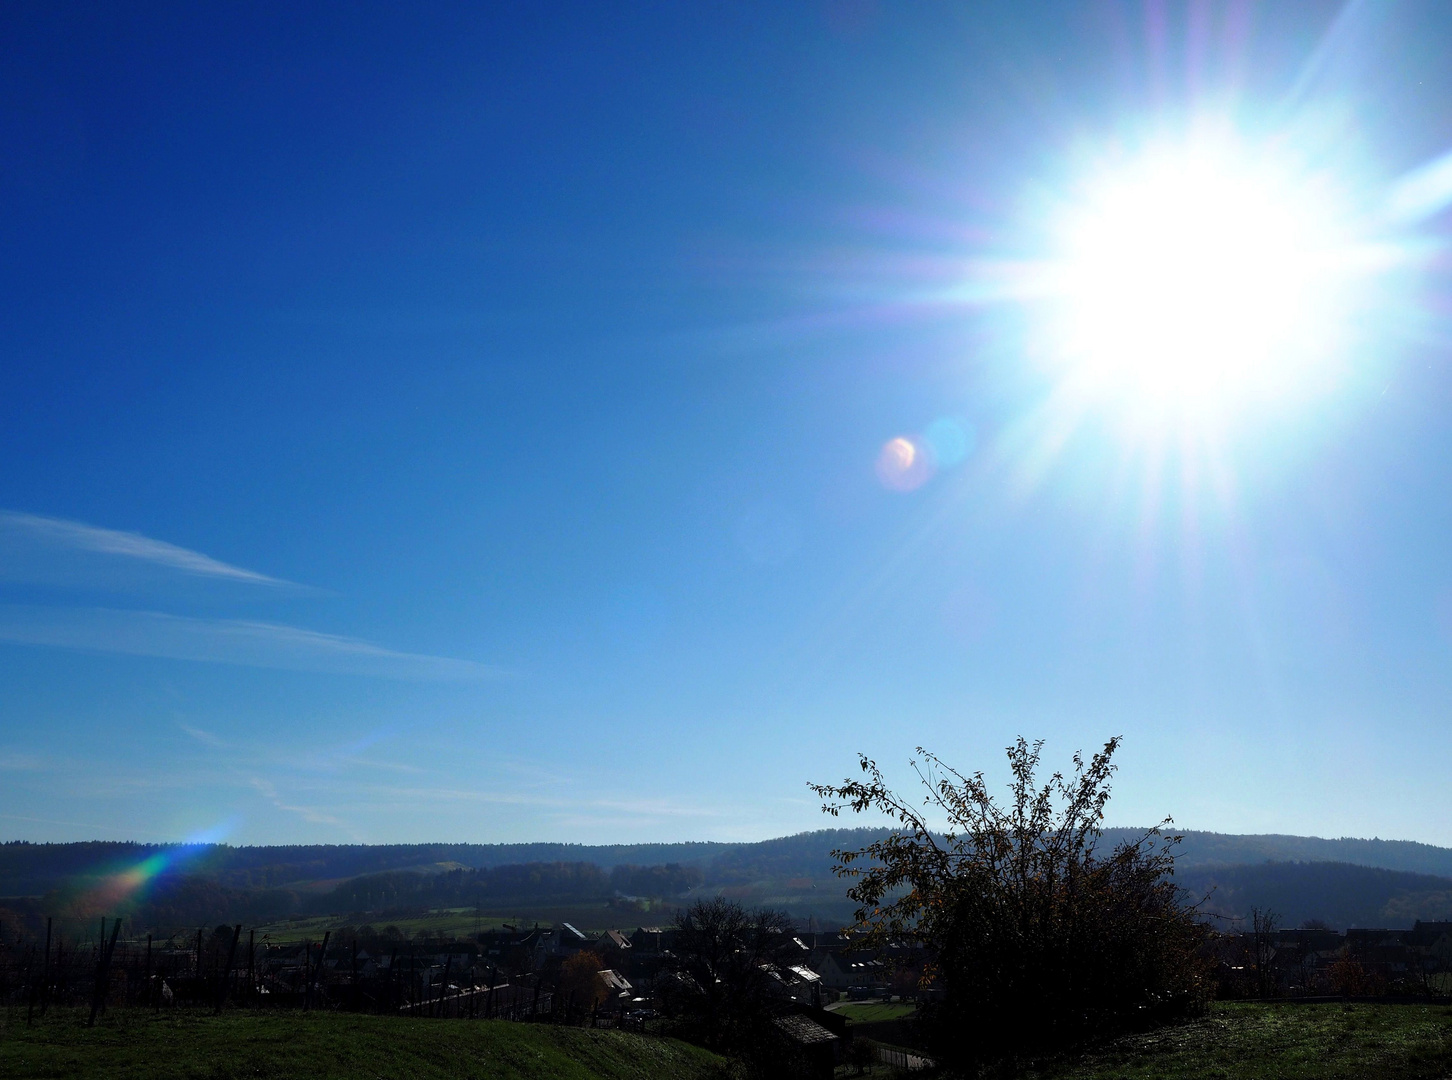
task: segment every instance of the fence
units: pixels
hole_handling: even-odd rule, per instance
[[[466,952],[427,952],[405,942],[381,956],[371,956],[354,942],[335,943],[327,933],[321,941],[286,946],[257,941],[257,933],[238,926],[122,938],[120,921],[102,920],[83,929],[64,928],[47,919],[44,933],[25,939],[12,927],[0,926],[0,1000],[12,1011],[22,1008],[29,1023],[52,1007],[90,1007],[92,1020],[109,1007],[204,1008],[219,1013],[225,1008],[319,1008],[445,1018],[531,1020],[553,1018],[555,997],[532,976],[512,979]]]
[[[931,1068],[936,1064],[931,1058],[894,1047],[880,1046],[875,1047],[879,1062],[907,1071],[916,1071]]]

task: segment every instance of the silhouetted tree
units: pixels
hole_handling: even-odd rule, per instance
[[[1251,914],[1252,924],[1251,937],[1257,994],[1261,997],[1270,997],[1278,989],[1274,963],[1276,954],[1275,933],[1279,924],[1278,913],[1253,906]]]
[[[670,1003],[682,1026],[682,1034],[722,1052],[738,1056],[754,1074],[770,1074],[770,1059],[777,1040],[771,1023],[781,1000],[771,968],[800,949],[792,941],[794,929],[786,914],[768,909],[750,910],[733,901],[718,897],[698,902],[677,914],[672,949],[686,978],[675,982]]]
[[[1174,837],[1163,834],[1163,824],[1105,853],[1097,849],[1119,739],[1112,739],[1087,763],[1076,753],[1071,775],[1056,773],[1041,785],[1036,779],[1042,744],[1019,739],[1007,752],[1012,774],[1009,804],[1001,806],[989,792],[982,774],[962,775],[919,747],[914,767],[927,793],[922,805],[893,793],[873,760],[859,759],[865,779],[812,787],[833,817],[845,810],[883,813],[897,823],[890,836],[859,849],[835,852],[838,874],[854,881],[849,891],[868,944],[919,941],[943,996],[923,1011],[923,1030],[943,1064],[970,1072],[986,1064],[1044,1052],[1154,1016],[1198,1007],[1209,988],[1198,952],[1206,933],[1172,881]]]

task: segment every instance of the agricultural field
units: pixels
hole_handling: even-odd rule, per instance
[[[370,923],[377,931],[393,925],[409,937],[421,935],[445,938],[467,938],[482,931],[500,929],[506,924],[523,928],[538,924],[546,928],[560,922],[568,922],[585,932],[596,932],[608,929],[633,929],[638,926],[671,921],[675,910],[646,914],[600,904],[536,908],[522,914],[475,909],[471,907],[436,909],[410,917],[369,919]],[[257,928],[258,939],[280,944],[320,940],[325,932],[337,930],[342,924],[357,925],[356,921],[337,916],[318,916],[274,922]]]
[[[147,1010],[113,1010],[92,1029],[84,1026],[85,1015],[78,1010],[53,1010],[44,1021],[26,1028],[24,1011],[9,1010],[0,1024],[0,1075],[12,1080],[64,1077],[70,1080],[192,1080],[201,1076],[213,1080],[352,1080],[357,1077],[405,1080],[706,1080],[723,1075],[724,1063],[714,1054],[675,1040],[616,1032],[508,1022],[413,1019],[337,1013],[229,1013],[220,1017],[188,1012],[154,1014]]]

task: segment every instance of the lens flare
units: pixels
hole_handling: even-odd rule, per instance
[[[964,462],[974,450],[976,443],[976,433],[972,424],[949,417],[942,417],[930,423],[923,433],[923,441],[933,458],[934,464],[939,468],[951,468]]]
[[[933,468],[930,458],[915,441],[907,437],[899,436],[885,442],[879,453],[876,464],[876,471],[879,479],[885,487],[895,491],[904,492],[915,490],[928,480],[932,474]]]
[[[96,911],[114,910],[117,906],[136,899],[161,878],[180,872],[213,849],[232,829],[233,821],[227,821],[189,837],[180,844],[154,852],[138,862],[115,867],[88,879],[78,892],[77,909]]]

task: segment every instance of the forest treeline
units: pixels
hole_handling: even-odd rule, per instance
[[[708,883],[732,883],[778,878],[829,878],[833,849],[863,846],[885,835],[885,829],[822,829],[753,843],[703,842],[629,845],[531,844],[290,845],[168,845],[93,841],[59,844],[0,842],[0,896],[39,896],[68,882],[129,869],[146,860],[160,857],[174,870],[208,876],[231,888],[268,889],[390,871],[437,869],[448,864],[471,869],[540,863],[590,863],[607,870],[620,864],[698,866]],[[1452,849],[1414,842],[1370,839],[1223,834],[1189,830],[1180,846],[1177,864],[1182,869],[1282,863],[1338,863],[1452,878]],[[1110,845],[1131,839],[1140,829],[1107,828],[1103,837]]]
[[[865,846],[886,835],[883,829],[824,830],[750,844],[564,845],[338,845],[246,847],[124,844],[105,842],[62,844],[0,843],[0,905],[14,910],[69,910],[90,905],[115,907],[105,888],[109,879],[146,867],[149,882],[127,909],[159,925],[255,922],[296,914],[347,914],[358,911],[483,905],[515,910],[628,896],[670,900],[689,889],[724,890],[730,895],[770,901],[800,918],[837,919],[849,916],[841,883],[830,876],[832,849]],[[1256,907],[1274,909],[1289,925],[1316,918],[1337,926],[1409,926],[1415,920],[1452,916],[1452,850],[1406,842],[1277,837],[1236,837],[1190,832],[1180,847],[1175,879],[1196,895],[1208,895],[1207,912],[1234,918]],[[1107,829],[1103,841],[1118,844],[1122,830]],[[1350,853],[1338,861],[1325,857],[1338,852]],[[1402,865],[1366,865],[1362,859]]]
[[[472,869],[540,863],[591,863],[608,870],[617,865],[706,865],[713,857],[740,845],[697,843],[594,846],[553,843],[527,844],[287,845],[252,846],[164,844],[101,841],[43,844],[14,841],[0,844],[0,896],[38,896],[70,882],[128,870],[148,860],[163,860],[167,870],[207,876],[231,888],[267,889],[397,870],[431,870],[452,865]]]
[[[478,907],[484,908],[545,906],[608,901],[620,897],[669,901],[702,884],[700,869],[673,864],[646,866],[623,864],[606,869],[586,862],[553,862],[475,869],[456,868],[439,872],[391,871],[354,877],[323,893],[284,888],[252,888],[227,884],[213,876],[196,873],[162,873],[146,888],[124,898],[87,883],[55,889],[38,898],[10,898],[2,905],[17,916],[93,917],[99,914],[124,915],[143,926],[156,927],[267,921],[288,916],[321,914],[398,917],[438,908]]]

